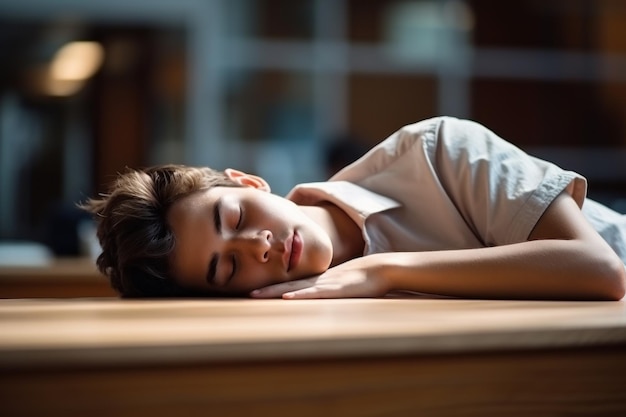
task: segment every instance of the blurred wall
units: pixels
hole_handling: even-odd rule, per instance
[[[52,246],[57,254],[77,254],[75,225],[85,218],[72,204],[105,190],[108,182],[123,168],[168,162],[240,168],[266,176],[277,193],[286,193],[295,182],[325,179],[330,173],[327,153],[335,141],[350,139],[358,153],[375,144],[404,124],[442,114],[473,118],[524,149],[586,175],[591,180],[590,196],[621,209],[626,191],[626,3],[615,0],[524,0],[513,3],[484,0],[453,1],[341,0],[113,0],[105,2],[23,0],[12,3],[0,1],[0,239],[40,241]],[[79,83],[52,84],[51,67],[63,46],[76,41],[89,41],[102,47],[103,59],[93,73]]]

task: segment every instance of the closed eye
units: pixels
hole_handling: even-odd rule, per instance
[[[238,264],[235,255],[232,255],[231,258],[232,266],[231,273],[226,284],[227,284],[233,279],[237,272],[238,266]]]
[[[242,206],[239,206],[239,217],[236,225],[235,230],[239,230],[243,221],[245,212]]]

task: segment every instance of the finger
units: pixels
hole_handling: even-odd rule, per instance
[[[300,290],[311,286],[312,284],[311,279],[302,279],[304,280],[299,280],[276,284],[254,290],[249,295],[254,298],[276,298],[281,297],[284,293],[294,291]]]
[[[338,291],[334,291],[326,289],[321,289],[317,287],[312,286],[307,288],[285,292],[282,296],[283,299],[310,299],[333,298],[340,298],[341,296]]]
[[[274,285],[254,290],[250,294],[251,297],[256,298],[277,298],[287,291],[289,291],[289,288],[287,288],[282,284]]]

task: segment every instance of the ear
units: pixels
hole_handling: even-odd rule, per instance
[[[235,182],[242,185],[252,187],[264,191],[270,192],[271,189],[268,183],[262,178],[258,176],[246,173],[245,172],[230,168],[224,170],[225,175]]]

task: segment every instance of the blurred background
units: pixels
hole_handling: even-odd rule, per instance
[[[590,180],[590,196],[624,212],[626,193],[626,2],[618,0],[519,0],[512,3],[491,0],[109,0],[100,3],[79,0],[0,0],[0,242],[37,242],[56,256],[89,254],[90,221],[74,204],[105,190],[108,183],[127,166],[138,167],[167,162],[210,166],[220,169],[232,166],[264,176],[278,194],[285,194],[297,182],[322,180],[405,124],[441,114],[474,119],[529,152],[579,172]]]

